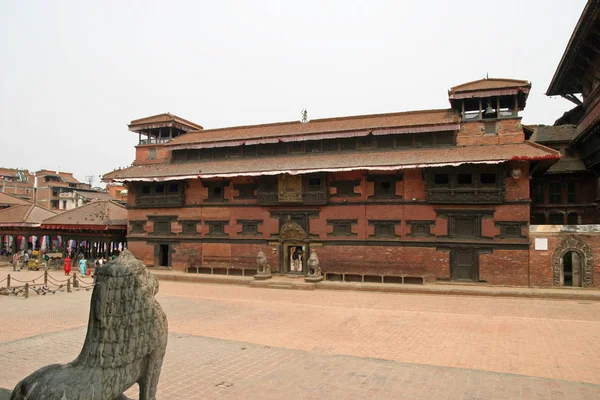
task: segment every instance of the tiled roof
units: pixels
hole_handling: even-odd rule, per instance
[[[0,226],[5,225],[20,225],[35,226],[39,225],[42,221],[57,214],[52,211],[42,207],[31,204],[29,205],[17,205],[6,209],[0,210]]]
[[[459,122],[459,116],[449,108],[439,110],[428,110],[357,116],[321,119],[315,119],[305,123],[297,121],[225,128],[207,130],[191,132],[180,136],[171,141],[167,146],[178,146],[187,144],[216,142],[239,141],[263,138],[275,138],[297,136],[303,136],[306,140],[310,140],[310,135],[339,132],[348,132],[362,130],[371,130],[389,128],[424,127],[431,127],[437,125],[455,124]]]
[[[597,32],[600,25],[600,0],[588,0],[580,17],[548,88],[546,94],[549,96],[581,93],[583,77],[586,75],[581,72],[587,70],[589,65],[594,62],[596,56],[597,40]]]
[[[67,172],[63,172],[47,170],[40,170],[35,173],[35,176],[39,177],[50,176],[57,176],[61,178],[64,182],[71,183],[75,183],[80,184],[81,182],[76,179],[73,175],[73,173]]]
[[[586,171],[586,168],[583,162],[579,159],[561,159],[556,163],[551,166],[546,172],[548,174],[566,173],[573,172]]]
[[[575,125],[567,125],[551,126],[539,125],[532,127],[534,131],[531,140],[539,143],[562,142],[568,142],[575,138],[577,134]]]
[[[127,225],[127,215],[126,208],[119,204],[109,200],[102,200],[89,203],[77,208],[70,210],[49,218],[43,221],[42,227],[61,225],[79,225],[105,227]]]
[[[74,193],[75,193],[90,200],[110,200],[114,199],[109,193],[96,191],[87,191],[75,190]]]
[[[6,207],[16,205],[30,205],[31,203],[25,200],[0,192],[0,207]]]
[[[530,87],[531,85],[528,81],[524,80],[507,79],[497,78],[491,78],[487,79],[482,79],[466,83],[452,87],[449,92],[452,93],[457,93],[470,91],[485,90],[491,90],[515,88],[524,87]]]
[[[165,113],[156,115],[135,120],[131,121],[128,127],[132,128],[138,126],[161,124],[177,123],[194,129],[201,130],[203,129],[203,127],[190,121],[184,119],[175,115],[168,113]]]
[[[13,177],[17,177],[17,171],[16,169],[4,168],[0,168],[0,176]]]
[[[379,151],[344,153],[313,153],[306,155],[259,158],[247,158],[177,164],[159,164],[134,166],[106,174],[103,179],[122,181],[149,180],[166,180],[236,176],[273,175],[283,173],[295,174],[325,171],[376,170],[395,170],[467,163],[498,163],[510,160],[527,160],[560,159],[560,153],[556,151],[532,142],[487,146],[476,146],[441,148],[400,151]]]

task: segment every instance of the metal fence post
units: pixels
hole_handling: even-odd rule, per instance
[[[9,288],[11,283],[11,276],[9,273],[7,276],[7,288]]]
[[[25,298],[28,298],[29,296],[29,285],[27,282],[25,285]]]
[[[70,293],[71,291],[71,280],[69,280],[71,279],[67,280],[67,293]]]
[[[44,285],[47,286],[48,278],[48,272],[46,269],[44,272]]]
[[[76,274],[75,272],[73,275],[73,287],[78,289],[79,285]]]

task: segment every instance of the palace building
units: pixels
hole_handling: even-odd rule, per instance
[[[450,108],[235,127],[210,130],[168,113],[132,121],[129,128],[140,135],[133,166],[106,174],[103,180],[128,186],[128,249],[148,265],[170,267],[174,270],[212,274],[249,275],[255,273],[257,253],[263,250],[273,273],[304,274],[309,253],[316,251],[326,280],[415,283],[455,280],[529,286],[531,279],[529,268],[530,248],[528,228],[531,211],[530,179],[545,172],[561,158],[560,152],[528,140],[532,130],[522,127],[520,113],[525,107],[531,84],[524,80],[484,79],[456,86],[448,90]]]

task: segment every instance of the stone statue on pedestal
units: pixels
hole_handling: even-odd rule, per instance
[[[267,259],[263,251],[259,251],[256,261],[257,263],[257,274],[253,277],[258,280],[264,280],[272,278],[270,267],[268,263]]]
[[[307,262],[307,274],[304,281],[311,282],[320,282],[323,278],[320,266],[318,257],[316,251],[313,250],[310,257]]]
[[[138,382],[140,400],[154,400],[167,343],[167,317],[154,297],[158,290],[158,280],[146,270],[146,266],[125,249],[118,258],[96,272],[96,282],[93,290],[86,338],[80,354],[74,361],[65,365],[55,364],[44,367],[33,373],[17,384],[12,393],[11,400],[75,400],[79,399],[100,400],[124,399],[123,392]]]

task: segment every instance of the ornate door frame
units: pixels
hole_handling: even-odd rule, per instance
[[[582,287],[593,287],[593,275],[594,255],[591,247],[576,236],[571,235],[560,242],[553,252],[552,260],[553,278],[554,286],[564,286],[563,265],[563,259],[565,254],[570,251],[578,253],[581,259],[581,273]]]

